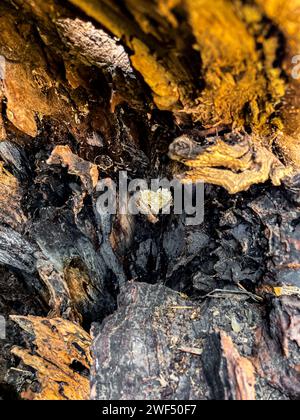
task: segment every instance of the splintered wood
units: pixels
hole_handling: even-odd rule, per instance
[[[36,400],[227,400],[300,399],[300,222],[300,0],[63,0],[0,0],[0,317],[6,317],[8,334],[0,349],[0,400],[8,389],[20,398]],[[126,186],[159,178],[164,182],[175,178],[192,187],[199,181],[213,185],[205,186],[205,222],[189,225],[187,215],[198,206],[195,194],[180,215],[176,210],[176,198],[168,186],[150,190],[141,188],[134,203],[141,214],[123,214],[121,205],[109,212],[100,211],[99,202],[116,198],[120,203]],[[132,190],[127,188],[124,200],[131,199]],[[120,175],[125,172],[127,179],[123,189]]]
[[[27,350],[17,347],[12,350],[13,354],[23,360],[24,364],[31,367],[37,371],[37,376],[40,386],[40,392],[31,392],[28,390],[24,396],[30,396],[30,399],[39,400],[85,400],[89,399],[89,382],[88,373],[91,363],[90,349],[91,340],[89,335],[81,328],[77,325],[61,319],[51,319],[32,317],[25,317],[13,316],[12,319],[29,335],[35,350]]]
[[[244,401],[249,400],[251,401],[256,399],[255,384],[256,386],[255,370],[253,365],[251,361],[241,356],[238,351],[235,347],[231,338],[224,333],[221,333],[221,344],[227,364],[228,374],[231,380],[231,386],[233,389],[233,400],[242,400]]]
[[[90,193],[96,188],[98,181],[99,177],[99,173],[96,165],[90,163],[78,157],[77,155],[73,154],[69,146],[57,146],[53,151],[50,157],[47,162],[50,165],[62,165],[68,168],[68,170],[71,174],[79,176],[86,191]]]
[[[26,220],[26,217],[22,211],[21,207],[22,193],[20,185],[17,179],[4,168],[4,163],[0,161],[0,194],[1,198],[0,215],[0,219],[1,223],[4,223],[18,230]]]
[[[252,185],[266,182],[270,179],[274,185],[279,186],[283,178],[292,174],[292,169],[286,167],[265,147],[259,144],[257,138],[246,135],[235,135],[225,135],[225,142],[219,137],[210,139],[210,144],[208,143],[206,147],[202,147],[196,142],[192,140],[187,136],[182,136],[177,139],[170,145],[169,156],[174,160],[181,162],[191,170],[178,177],[185,183],[201,181],[222,186],[231,194],[235,194],[239,192],[248,190]]]

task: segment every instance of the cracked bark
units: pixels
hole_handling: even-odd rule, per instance
[[[300,53],[300,0],[215,0],[125,0],[15,1],[3,0],[0,6],[0,197],[0,273],[0,314],[13,317],[8,324],[9,337],[0,353],[0,394],[7,397],[7,388],[28,399],[148,398],[163,399],[282,399],[299,398],[299,196],[299,144],[300,126],[299,81],[292,77],[292,58]],[[142,216],[100,216],[96,210],[98,179],[116,180],[120,170],[127,170],[130,179],[176,176],[184,182],[206,181],[206,219],[202,226],[186,227],[184,216],[159,216],[153,226]],[[89,378],[92,384],[92,396],[88,392]],[[89,328],[95,322],[92,339]],[[140,366],[151,361],[147,370]],[[274,358],[267,354],[271,347]]]

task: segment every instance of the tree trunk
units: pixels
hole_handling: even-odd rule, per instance
[[[0,5],[0,265],[0,315],[6,319],[6,338],[0,321],[0,398],[36,399],[284,399],[299,398],[300,292],[299,224],[300,112],[300,0],[121,0],[3,0]],[[162,192],[140,196],[137,207],[147,207],[151,214],[102,214],[98,209],[100,180],[109,190],[125,170],[129,181],[136,179],[176,178],[183,184],[205,182],[205,221],[193,227],[187,223],[186,215],[163,215],[152,209],[155,199],[161,211],[170,198]]]

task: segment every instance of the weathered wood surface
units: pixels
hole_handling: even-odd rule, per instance
[[[61,2],[57,0],[3,0],[0,6],[0,314],[17,321],[8,323],[8,336],[0,352],[0,396],[18,395],[31,399],[88,399],[88,368],[92,365],[93,398],[129,398],[280,399],[299,398],[299,254],[300,78],[292,78],[293,58],[300,53],[300,0],[215,0],[122,0],[73,0]],[[156,224],[151,224],[145,217],[120,215],[101,217],[96,210],[98,180],[117,179],[119,170],[127,170],[129,178],[178,177],[184,182],[202,180],[206,182],[205,222],[200,226],[186,226],[184,216],[159,216]],[[85,359],[75,358],[69,337],[85,340]],[[89,357],[90,329],[92,322],[98,323],[94,328],[93,360]],[[191,320],[191,309],[169,309],[173,301],[180,307],[192,307],[197,316]],[[176,360],[184,360],[189,375],[179,369]],[[156,339],[165,351],[164,359],[153,344]],[[58,360],[49,360],[49,349],[59,352]],[[128,362],[136,366],[135,378],[128,369]],[[143,364],[148,357],[152,361],[147,372]],[[183,291],[189,296],[188,300],[176,294]],[[145,353],[137,353],[142,342]],[[136,350],[134,354],[128,352],[132,345]],[[76,380],[82,385],[74,390]]]

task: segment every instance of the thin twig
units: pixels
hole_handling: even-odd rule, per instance
[[[170,309],[179,310],[193,310],[197,308],[194,306],[171,306]]]
[[[202,350],[197,348],[182,347],[177,349],[180,351],[186,353],[192,354],[197,356],[201,356],[203,352]]]
[[[233,295],[246,295],[250,297],[254,300],[260,302],[264,299],[246,290],[237,291],[221,289],[216,289],[211,292],[201,297],[201,299],[212,298],[225,298],[221,295],[232,294]],[[221,296],[216,296],[215,294],[220,292]]]

